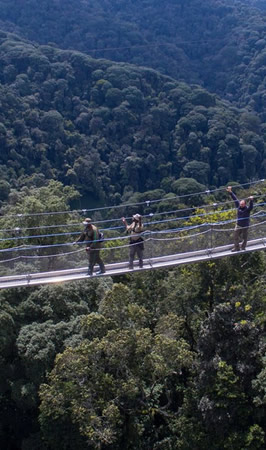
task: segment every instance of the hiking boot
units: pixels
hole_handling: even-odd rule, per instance
[[[232,252],[236,252],[240,251],[240,248],[234,248],[230,251]]]
[[[105,273],[105,270],[100,270],[96,272],[96,275],[100,275]]]

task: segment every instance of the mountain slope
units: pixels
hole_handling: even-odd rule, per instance
[[[191,177],[204,184],[219,185],[233,179],[243,182],[263,174],[265,161],[263,129],[258,118],[245,110],[239,111],[198,86],[192,87],[161,75],[153,70],[125,64],[114,63],[106,60],[96,60],[79,52],[59,50],[48,46],[37,46],[2,31],[0,35],[0,99],[1,103],[0,124],[0,140],[1,144],[0,169],[2,182],[18,187],[27,184],[42,185],[48,179],[54,178],[66,184],[72,184],[81,191],[97,198],[106,196],[109,201],[118,201],[126,190],[143,191],[160,187],[167,192],[171,190],[172,182],[180,176]],[[4,200],[10,187],[5,184],[1,195]]]
[[[20,0],[0,0],[0,26],[7,31],[13,31],[31,40],[44,44],[51,42],[62,48],[74,49],[85,52],[96,58],[107,58],[114,61],[122,61],[149,66],[163,73],[190,83],[197,83],[242,107],[247,105],[258,113],[265,122],[265,69],[265,45],[266,17],[264,11],[255,8],[260,3],[232,0],[185,0],[166,0],[164,3],[152,0],[140,0],[130,1],[120,0],[90,1],[48,0],[41,2],[30,0],[22,4]]]

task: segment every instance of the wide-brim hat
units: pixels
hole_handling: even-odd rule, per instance
[[[82,222],[83,225],[87,225],[91,224],[92,220],[91,218],[87,218],[83,220],[85,221]]]
[[[135,214],[134,216],[133,214],[133,219],[138,222],[140,221],[141,217],[141,215],[139,214]]]

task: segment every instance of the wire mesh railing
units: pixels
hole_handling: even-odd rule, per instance
[[[58,242],[40,245],[38,243],[25,245],[19,241],[13,241],[10,247],[0,249],[0,277],[36,273],[49,272],[84,267],[88,266],[88,256],[86,250],[86,243],[75,244],[68,242]],[[212,250],[233,243],[235,221],[230,219],[224,222],[212,223],[207,223],[179,228],[146,230],[142,236],[144,240],[144,258],[147,262],[152,259],[171,255],[188,254],[202,250]],[[128,236],[119,234],[117,230],[110,230],[106,235],[101,250],[101,256],[105,264],[110,264],[128,261],[130,245]],[[257,214],[252,217],[252,223],[249,227],[249,240],[266,239],[266,226],[265,213]]]

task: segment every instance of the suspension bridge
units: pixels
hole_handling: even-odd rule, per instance
[[[101,251],[101,256],[104,261],[106,272],[100,275],[94,273],[92,277],[114,276],[141,271],[160,269],[211,260],[265,250],[266,246],[266,216],[264,195],[258,193],[249,228],[249,239],[245,251],[232,253],[234,228],[235,224],[235,209],[231,201],[201,205],[196,211],[194,207],[160,212],[150,212],[152,201],[123,206],[140,210],[146,208],[143,215],[145,229],[143,233],[144,245],[144,261],[143,268],[138,268],[138,261],[134,261],[134,269],[128,269],[129,238],[124,233],[124,228],[121,224],[121,219],[109,219],[94,221],[104,232],[105,237]],[[23,287],[65,282],[91,278],[87,275],[88,263],[84,244],[73,245],[73,240],[80,232],[81,214],[95,211],[99,213],[99,209],[89,210],[61,212],[50,212],[44,213],[44,217],[56,214],[73,214],[69,223],[49,224],[41,222],[41,215],[36,215],[39,221],[38,225],[0,229],[0,288]],[[17,223],[26,222],[31,225],[32,214],[11,216]]]

